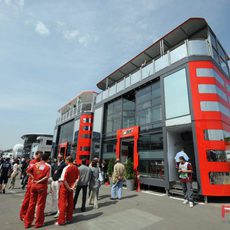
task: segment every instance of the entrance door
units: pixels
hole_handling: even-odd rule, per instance
[[[65,159],[67,154],[68,142],[63,142],[65,143],[61,143],[59,146],[59,153],[63,155],[64,159]]]
[[[121,141],[121,145],[120,149],[121,148],[120,152],[121,152],[120,158],[122,163],[124,163],[128,160],[126,159],[131,159],[132,163],[134,159],[134,139],[132,138],[128,138],[130,139],[122,139]]]
[[[123,163],[128,157],[132,159],[133,159],[134,170],[137,171],[139,159],[138,161],[138,146],[139,130],[139,126],[134,126],[129,128],[117,130],[117,134],[116,153],[116,158],[120,158]]]
[[[196,165],[194,147],[192,131],[191,125],[187,127],[171,127],[167,132],[167,145],[168,153],[167,151],[168,159],[169,179],[170,182],[179,180],[177,171],[175,166],[176,166],[175,160],[174,158],[177,152],[181,151],[182,146],[184,148],[184,152],[188,155],[189,159],[189,161],[192,165],[193,169],[193,180],[195,181],[197,180],[196,175]]]

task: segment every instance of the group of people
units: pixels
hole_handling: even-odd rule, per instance
[[[3,158],[1,159],[0,160],[0,193],[4,193],[6,192],[6,188],[9,178],[11,179],[9,189],[14,189],[15,187],[15,183],[17,175],[21,172],[21,169],[19,165],[20,164],[20,160],[18,159]]]
[[[83,158],[82,163],[79,167],[74,163],[73,159],[70,155],[64,159],[62,155],[58,153],[57,162],[48,165],[49,159],[49,155],[43,154],[39,151],[35,153],[34,159],[29,162],[26,172],[29,177],[26,190],[25,196],[20,209],[20,218],[24,223],[25,228],[30,228],[34,220],[35,208],[36,210],[36,214],[35,227],[38,228],[43,226],[45,216],[53,215],[57,220],[54,225],[62,225],[70,223],[73,217],[73,210],[75,209],[80,191],[82,190],[82,200],[81,211],[85,212],[86,209],[87,193],[89,187],[88,198],[88,204],[93,206],[94,208],[98,208],[98,199],[99,189],[103,179],[101,168],[99,166],[99,162],[97,158],[94,158],[91,162],[89,166],[87,166],[87,160]],[[51,202],[51,211],[45,214],[44,212],[46,204],[46,196],[47,198],[49,184],[50,184]]]
[[[88,197],[88,204],[93,206],[94,208],[98,208],[98,198],[100,186],[104,181],[104,170],[102,169],[106,164],[100,165],[98,158],[94,158],[87,167],[87,160],[83,158],[81,165],[76,165],[72,157],[69,156],[64,159],[62,154],[58,154],[56,162],[51,163],[49,154],[38,151],[34,154],[34,159],[27,161],[22,161],[19,168],[19,161],[15,160],[12,165],[9,158],[1,162],[0,187],[0,192],[5,192],[5,188],[10,174],[11,178],[10,188],[14,188],[17,175],[21,172],[22,186],[23,188],[27,184],[25,195],[21,207],[19,216],[24,223],[25,228],[30,228],[33,222],[36,208],[36,213],[35,228],[43,227],[45,216],[53,215],[57,220],[54,225],[63,225],[71,222],[73,217],[73,211],[76,207],[77,202],[80,191],[82,191],[82,196],[81,211],[86,212],[86,207],[87,195]],[[192,174],[193,173],[191,164],[187,155],[183,150],[183,149],[175,155],[176,166],[184,194],[184,204],[189,203],[190,207],[193,207]],[[117,159],[113,169],[113,172],[111,180],[112,184],[111,189],[111,200],[120,199],[122,198],[122,192],[123,182],[125,178],[125,166]],[[51,195],[51,211],[45,214],[46,200],[49,191]],[[49,186],[51,190],[47,190]]]

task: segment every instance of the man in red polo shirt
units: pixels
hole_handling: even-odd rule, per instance
[[[35,227],[38,228],[43,226],[44,222],[44,211],[46,202],[47,192],[48,183],[48,179],[50,175],[51,168],[49,164],[47,163],[49,160],[49,154],[43,154],[42,159],[43,160],[37,163],[27,170],[27,172],[30,176],[32,179],[31,189],[30,194],[30,200],[28,210],[24,218],[24,224],[25,228],[30,228],[34,219],[34,215],[36,206],[37,206],[36,212],[36,216]]]
[[[23,202],[21,206],[20,213],[20,218],[23,222],[24,216],[25,216],[28,209],[30,198],[30,194],[31,184],[32,180],[31,177],[29,177],[27,185],[26,191]],[[29,163],[28,168],[27,166],[27,170],[31,168],[32,168],[32,166],[40,161],[43,153],[42,151],[37,151],[35,154],[35,159],[32,159]]]
[[[76,186],[77,180],[79,173],[77,166],[73,164],[73,158],[69,155],[66,159],[66,163],[67,165],[63,170],[61,177],[59,180],[60,182],[59,199],[58,204],[59,210],[59,214],[58,221],[54,224],[57,225],[63,225],[72,221],[73,209],[73,192]]]

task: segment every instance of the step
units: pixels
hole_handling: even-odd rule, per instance
[[[183,191],[181,190],[174,189],[170,189],[169,192],[170,194],[174,194],[183,196]]]

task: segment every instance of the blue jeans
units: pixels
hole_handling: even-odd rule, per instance
[[[116,198],[121,199],[122,195],[122,191],[123,181],[118,181],[118,182],[113,184],[111,190],[111,198],[115,198],[118,197]]]

